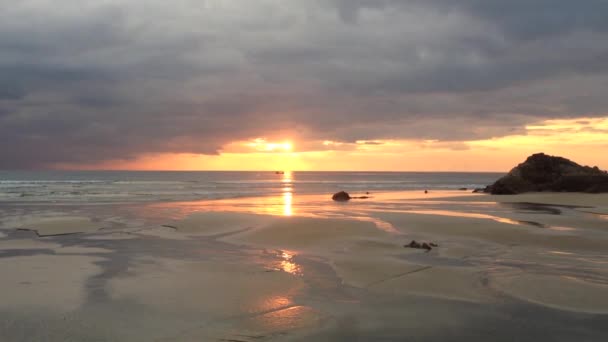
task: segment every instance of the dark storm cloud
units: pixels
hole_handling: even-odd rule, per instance
[[[0,167],[42,167],[64,162],[88,163],[118,158],[131,158],[146,152],[185,152],[215,154],[227,142],[264,136],[351,142],[384,139],[437,139],[451,146],[459,146],[459,141],[521,133],[525,125],[542,119],[606,115],[608,78],[608,2],[599,0],[573,1],[551,0],[528,1],[472,0],[353,0],[281,1],[277,0],[173,1],[67,1],[25,0],[18,3],[0,0]]]
[[[0,82],[0,100],[4,99],[5,100],[13,100],[22,98],[26,94],[22,87],[17,84],[12,84],[9,80],[5,80]]]

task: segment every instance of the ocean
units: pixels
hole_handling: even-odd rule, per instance
[[[160,172],[138,171],[0,171],[0,202],[70,202],[83,203],[176,201],[268,196],[280,195],[287,188],[294,194],[310,194],[333,193],[343,190],[354,193],[417,190],[453,190],[463,188],[471,189],[486,186],[504,174],[499,173],[431,172],[287,172],[283,173],[263,172],[164,171]]]

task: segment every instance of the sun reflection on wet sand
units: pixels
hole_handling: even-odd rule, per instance
[[[561,251],[550,251],[547,253],[551,254],[564,255],[574,255],[574,253],[567,252]]]
[[[282,260],[280,264],[280,266],[281,270],[287,273],[295,275],[302,275],[301,269],[299,265],[294,262],[293,259],[296,255],[294,252],[287,251],[283,251],[281,255]]]
[[[557,231],[574,231],[578,230],[576,228],[561,226],[552,226],[547,228]]]
[[[383,193],[376,193],[373,200],[353,202],[347,206],[335,204],[324,194],[296,194],[294,190],[294,172],[286,171],[276,180],[280,184],[279,193],[269,196],[184,202],[157,203],[142,208],[148,211],[149,216],[158,216],[162,212],[165,217],[169,214],[176,219],[185,217],[195,212],[228,212],[289,217],[334,218],[341,218],[373,222],[378,229],[391,233],[399,233],[399,231],[389,223],[377,217],[376,213],[392,213],[415,214],[447,216],[478,219],[487,219],[511,225],[526,225],[526,221],[520,221],[487,213],[464,210],[450,210],[435,208],[423,208],[427,206],[441,206],[449,202],[421,201],[417,200],[422,196],[417,192]],[[491,210],[496,203],[476,203],[473,210],[484,211]],[[445,196],[452,195],[451,191],[440,193]],[[439,196],[440,192],[436,192],[434,196]],[[567,230],[561,227],[557,230]]]
[[[296,194],[294,190],[294,173],[286,170],[277,181],[280,183],[280,193],[268,196],[250,197],[210,200],[204,200],[155,203],[138,208],[140,216],[149,217],[158,217],[178,219],[197,212],[229,212],[292,217],[290,216],[313,217],[333,217],[336,213],[340,217],[345,217],[345,205],[335,205],[327,194]],[[369,202],[363,201],[355,203],[346,209],[356,209],[356,216],[360,216],[361,212],[374,212],[378,211],[391,212],[391,207],[407,205],[413,205],[420,202],[407,203],[404,198],[417,199],[419,194],[411,192],[400,192],[401,196],[394,193],[385,194],[381,193],[374,194],[374,200]],[[382,208],[377,208],[379,204]]]
[[[514,225],[522,225],[522,222],[515,220],[511,219],[487,214],[467,212],[434,209],[428,210],[421,210],[415,209],[417,210],[383,210],[389,212],[396,212],[417,214],[428,215],[435,215],[457,217],[467,218],[488,219],[493,220],[497,222]]]
[[[392,224],[386,221],[370,216],[365,216],[365,213],[361,213],[361,216],[354,216],[353,218],[359,221],[370,222],[374,224],[377,228],[386,232],[394,234],[402,234],[402,232],[401,232],[395,228]]]
[[[257,312],[265,312],[283,309],[293,306],[292,299],[287,296],[283,295],[275,295],[277,296],[272,296],[264,298],[255,306]]]
[[[310,307],[298,305],[275,311],[270,312],[263,315],[253,317],[251,320],[245,322],[246,326],[250,323],[253,328],[271,332],[279,332],[315,326],[320,318],[318,313]]]

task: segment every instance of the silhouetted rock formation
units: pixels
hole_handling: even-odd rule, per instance
[[[342,191],[333,195],[332,198],[335,201],[341,201],[339,202],[349,201],[351,198],[349,194],[346,192]]]
[[[485,191],[494,194],[515,194],[527,192],[540,192],[544,191],[561,192],[590,192],[595,193],[604,192],[608,192],[608,173],[595,167],[582,166],[570,160],[560,157],[551,156],[541,153],[528,157],[526,161],[513,169],[505,176],[486,188]]]

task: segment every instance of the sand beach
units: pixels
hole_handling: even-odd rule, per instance
[[[284,196],[181,202],[160,202],[123,206],[3,205],[0,244],[1,297],[0,304],[0,338],[7,341],[284,341],[419,340],[432,341],[481,339],[494,340],[573,340],[601,341],[608,333],[608,195],[547,193],[497,196],[456,191],[406,191],[376,193],[369,199],[336,204],[326,195],[303,195],[286,202]],[[412,240],[434,242],[439,246],[428,251],[403,247]]]

